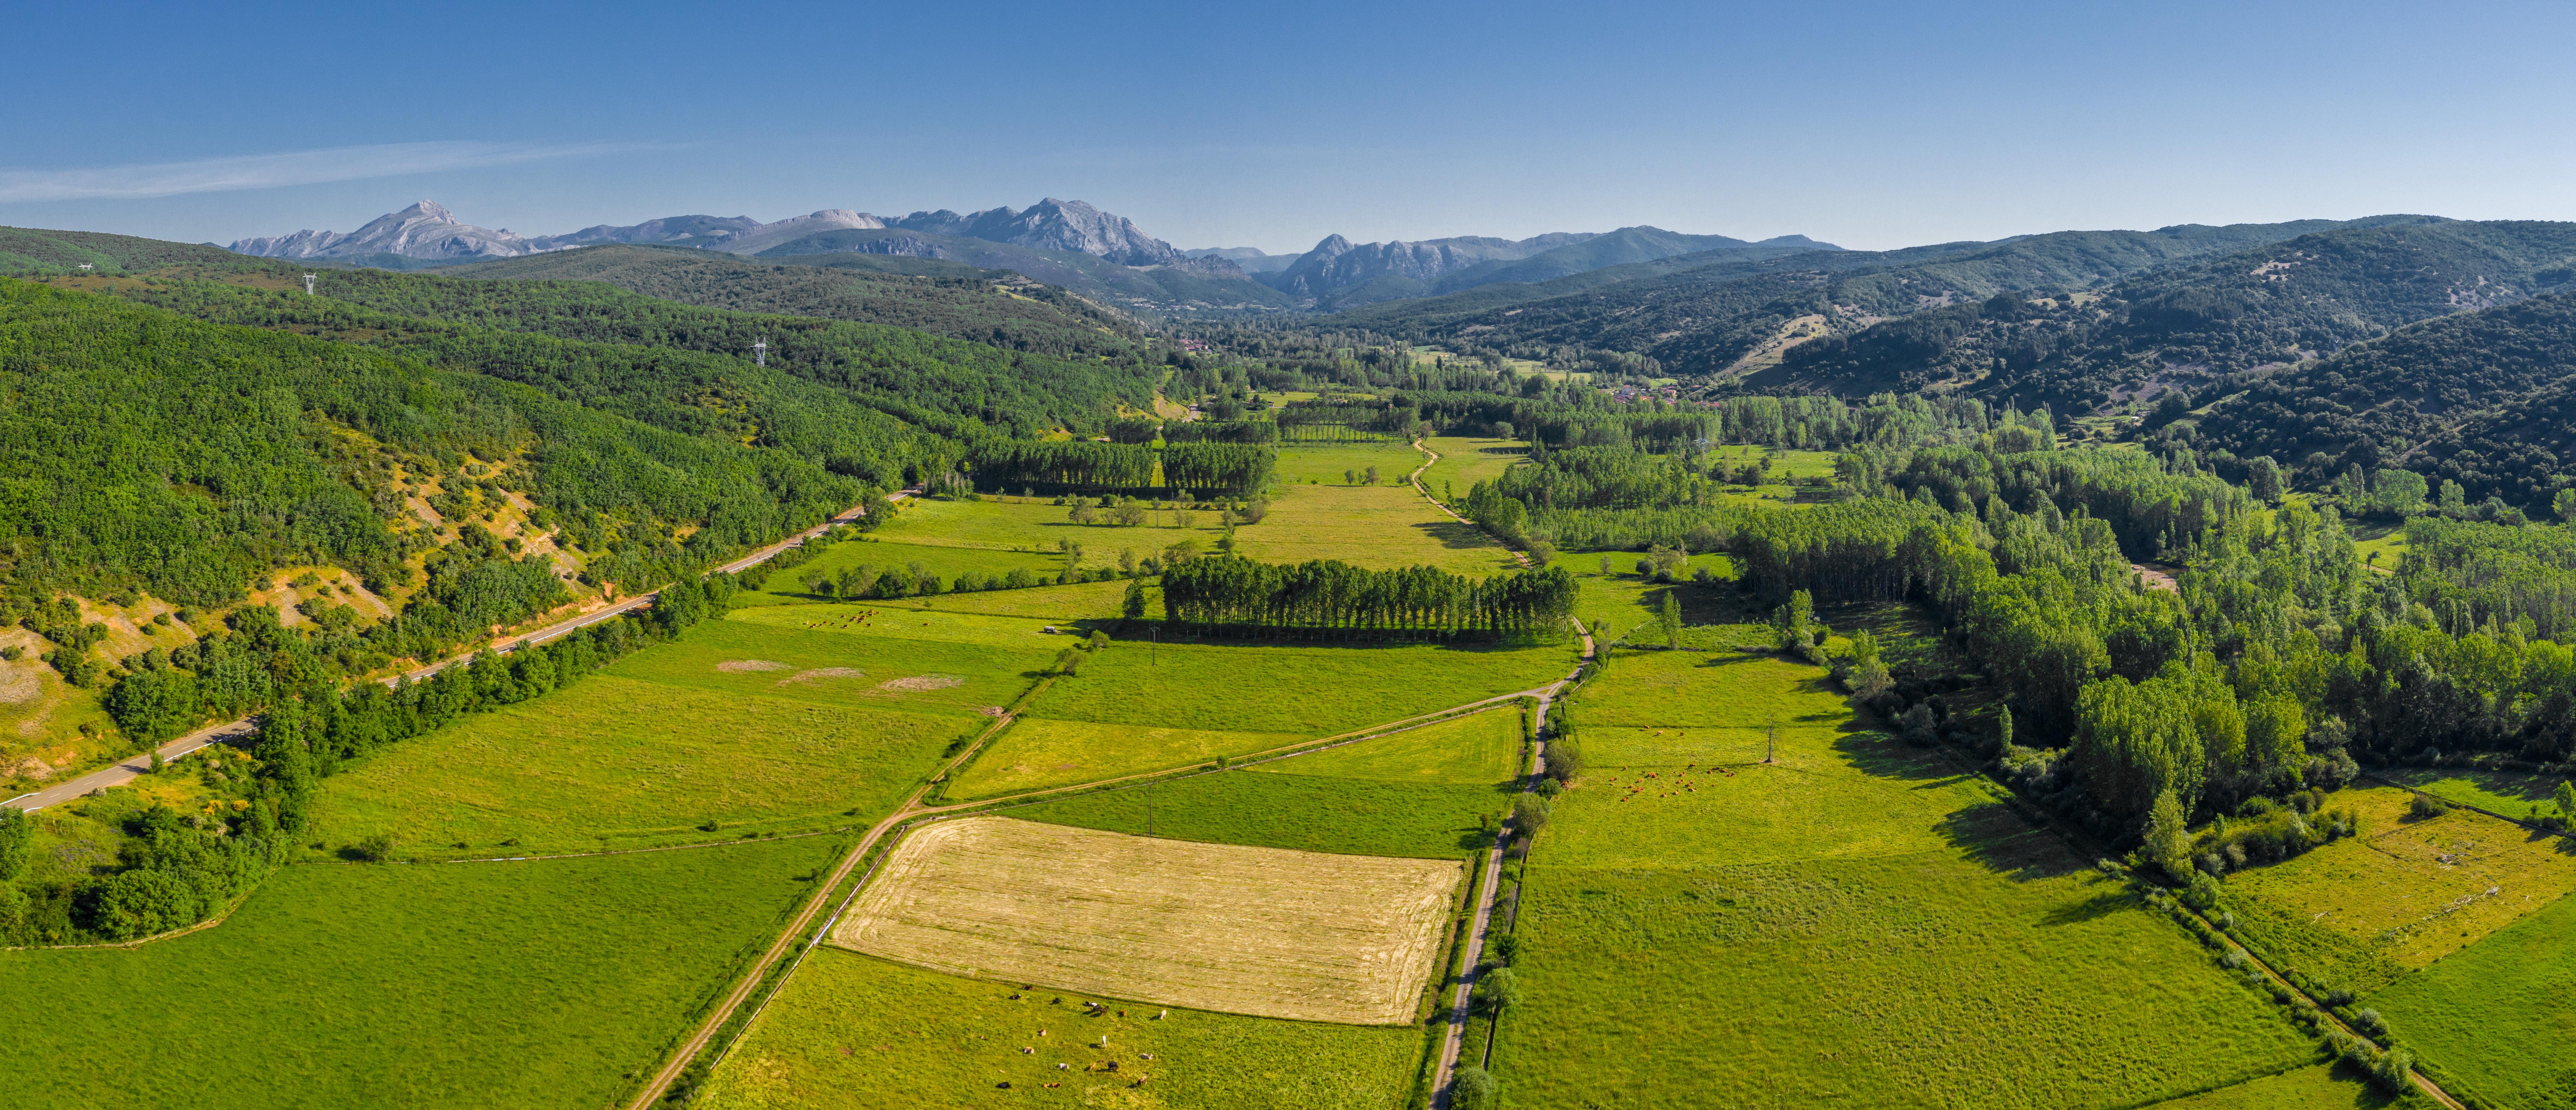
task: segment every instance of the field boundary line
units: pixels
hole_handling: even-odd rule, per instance
[[[1230,765],[1238,761],[1266,762],[1296,756],[1424,726],[1495,707],[1495,703],[1538,695],[1549,687],[1534,687],[1328,736],[1226,758]],[[1210,768],[1210,761],[1195,761],[1190,764],[1067,785],[967,801],[947,802],[923,808],[929,812],[947,812],[971,807],[1021,803],[1056,794],[1090,790],[1165,776],[1184,777]]]
[[[1021,710],[1059,676],[1049,676],[1033,686],[968,745],[941,765],[897,810],[870,828],[757,965],[745,973],[730,996],[702,1021],[700,1032],[679,1048],[641,1093],[625,1104],[636,1110],[647,1110],[696,1059],[707,1054],[708,1045],[786,955],[785,946],[796,943],[794,960],[708,1062],[710,1070],[729,1056],[805,958],[837,922],[881,864],[884,855],[868,856],[892,837],[910,832],[914,824],[983,814],[990,811],[1036,803],[1044,796],[1082,790],[1134,788],[1143,779],[1183,778],[1220,771],[1202,765],[1121,777],[974,802],[924,807],[920,800],[1018,718]],[[1533,696],[1544,697],[1568,680],[1561,679],[1547,686],[1513,692],[1291,746],[1295,751],[1276,749],[1255,755],[1275,759],[1416,728],[1490,708],[1497,702]],[[799,941],[823,901],[848,883],[848,891],[810,939]],[[862,862],[869,864],[854,884],[850,881]],[[1592,645],[1588,634],[1583,638],[1588,653]]]
[[[377,862],[350,860],[310,860],[296,861],[285,866],[433,866],[455,864],[500,862],[525,862],[602,857],[723,847],[848,833],[858,827],[853,825],[831,829],[675,845],[526,856],[415,860],[392,860]]]
[[[1460,974],[1454,988],[1450,1017],[1433,1077],[1431,1110],[1449,1110],[1452,1103],[1457,1062],[1462,1050],[1485,940],[1490,933],[1501,869],[1514,831],[1508,813],[1498,830],[1493,848],[1486,861],[1480,896],[1463,942]],[[1569,619],[1584,646],[1572,673],[1537,690],[1531,721],[1531,742],[1522,776],[1522,797],[1534,794],[1544,766],[1548,712],[1556,698],[1579,685],[1600,646],[1579,619]],[[1493,1029],[1500,1025],[1497,1014],[1479,1068],[1490,1062]],[[1514,910],[1515,926],[1518,892],[1516,883]],[[1524,867],[1529,846],[1523,846]]]

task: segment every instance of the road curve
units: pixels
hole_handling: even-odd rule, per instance
[[[126,783],[149,771],[153,753],[167,762],[195,752],[209,745],[256,731],[253,718],[210,725],[104,768],[38,791],[1,801],[2,805],[31,812],[76,799],[102,789]],[[571,632],[648,606],[657,594],[642,594],[535,629],[494,647],[500,653],[553,640]],[[827,521],[717,568],[730,574],[765,561],[837,525],[848,523],[864,515],[862,508],[855,507]],[[419,681],[472,658],[483,649],[477,648],[381,681],[390,686],[405,678]],[[890,495],[889,500],[900,500],[914,495],[914,490],[903,490]]]

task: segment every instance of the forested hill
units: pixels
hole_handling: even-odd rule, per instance
[[[2576,457],[2576,300],[2571,292],[2424,322],[2321,359],[2274,373],[2199,417],[2176,420],[2166,435],[2208,451],[2224,450],[2243,458],[2269,456],[2300,470],[2302,479],[2319,485],[2350,467],[2398,466],[2460,483],[2471,502],[2493,495],[2533,513],[2545,513],[2562,479],[2562,461]]]
[[[648,426],[494,378],[432,367],[397,353],[270,330],[210,324],[152,306],[0,278],[0,529],[0,602],[44,598],[57,589],[93,596],[138,588],[180,604],[219,605],[239,600],[253,579],[278,566],[325,564],[353,569],[377,592],[414,586],[413,559],[441,541],[404,507],[436,482],[452,492],[489,476],[498,463],[550,518],[585,538],[596,579],[640,586],[814,522],[856,501],[863,485],[794,452]],[[483,606],[462,627],[522,616]],[[508,591],[506,569],[483,587]]]
[[[1817,251],[1756,260],[1692,254],[1608,269],[1528,286],[1494,287],[1345,314],[1334,325],[1365,328],[1421,342],[1467,340],[1500,348],[1534,344],[1599,348],[1655,357],[1668,375],[1695,376],[1726,370],[1794,320],[1810,316],[1834,331],[1856,330],[1877,321],[2008,291],[2047,291],[2098,286],[2140,272],[2333,228],[2433,222],[2435,217],[2389,216],[2346,222],[2321,220],[2224,226],[2184,225],[2149,231],[2069,231],[1983,243],[1950,243],[1883,252]]]
[[[783,444],[788,430],[821,418],[850,429],[853,407],[875,409],[945,436],[972,436],[987,428],[1020,431],[1100,427],[1121,406],[1148,408],[1163,371],[1134,354],[1121,361],[1052,358],[885,326],[702,308],[630,293],[601,283],[476,280],[370,270],[330,271],[311,296],[270,262],[261,269],[178,267],[137,279],[58,278],[214,321],[297,330],[407,351],[435,362],[544,386],[562,396],[667,424],[685,410],[700,424],[733,423],[749,441]],[[811,437],[797,447],[818,454],[872,453],[864,440],[835,447]],[[752,346],[768,343],[767,370],[753,366]]]
[[[2039,305],[2019,296],[1948,306],[1799,344],[1778,367],[1753,379],[1757,386],[1854,394],[1952,383],[2027,402],[2089,407],[2149,381],[2197,388],[2209,377],[2317,356],[2421,320],[2506,303],[2576,285],[2576,223],[2440,221],[2337,229],[2130,277],[2076,308],[2062,299]]]
[[[205,265],[230,263],[241,257],[213,245],[178,243],[105,233],[0,227],[0,273],[25,276],[32,275],[95,273],[121,273],[183,263]],[[84,263],[93,268],[87,272],[80,268]]]
[[[450,277],[599,281],[633,293],[705,307],[895,326],[1021,351],[1062,357],[1129,356],[1143,340],[1137,321],[1057,288],[1033,282],[1006,271],[969,271],[965,276],[909,276],[813,266],[758,263],[695,249],[613,245],[462,265],[439,271]]]

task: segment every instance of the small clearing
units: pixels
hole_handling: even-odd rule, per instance
[[[835,945],[947,973],[1228,1013],[1352,1024],[1408,1023],[1435,962],[1462,869],[1455,861],[1352,856],[1164,840],[993,817],[975,817],[933,824],[906,837],[831,936]]]

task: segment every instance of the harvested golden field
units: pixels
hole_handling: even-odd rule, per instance
[[[838,946],[942,972],[1220,1012],[1354,1024],[1406,1024],[1433,969],[1462,868],[1455,861],[1352,856],[1156,839],[993,817],[976,817],[932,824],[907,836],[830,937]]]

